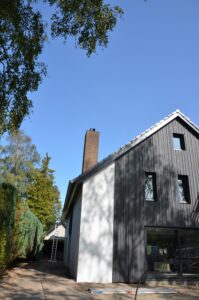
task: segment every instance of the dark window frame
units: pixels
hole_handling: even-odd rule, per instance
[[[173,133],[173,146],[174,150],[179,151],[184,151],[186,150],[185,146],[185,142],[184,135],[182,134],[177,133]],[[176,144],[175,140],[178,140],[179,146],[179,148],[176,147],[177,142]]]
[[[182,204],[189,204],[191,203],[190,194],[189,179],[187,175],[184,175],[178,174],[177,181],[178,195],[179,203]],[[179,193],[181,193],[180,190],[182,187],[182,195]],[[182,185],[180,187],[180,182],[179,182],[180,180]],[[183,197],[184,199],[184,200],[182,199]]]
[[[156,202],[157,200],[157,190],[156,177],[156,173],[154,172],[145,172],[144,190],[144,200],[148,202]],[[146,189],[147,179],[150,175],[152,178],[152,189],[153,197],[151,198],[147,198],[146,195]]]

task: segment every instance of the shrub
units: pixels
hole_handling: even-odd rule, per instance
[[[42,247],[43,235],[43,227],[41,223],[38,219],[30,210],[26,202],[17,198],[17,193],[16,189],[12,186],[4,183],[0,185],[0,276],[7,266],[18,257],[26,258],[29,257],[35,257],[40,251]]]

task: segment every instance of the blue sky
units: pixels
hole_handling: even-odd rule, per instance
[[[129,0],[117,1],[111,0],[111,4],[118,4],[123,8],[125,13],[110,36],[109,48],[98,50],[97,54],[88,59],[85,52],[76,48],[72,39],[66,45],[59,39],[49,41],[45,48],[41,58],[48,66],[48,75],[43,81],[38,91],[31,95],[34,105],[34,111],[30,118],[24,121],[21,128],[31,137],[39,152],[44,155],[47,151],[52,158],[51,167],[55,169],[56,183],[61,193],[61,198],[64,202],[68,181],[81,173],[84,136],[87,129],[96,128],[100,133],[99,161],[126,143],[139,133],[146,129],[178,108],[197,124],[199,113],[199,0]],[[45,19],[49,19],[50,9],[40,4]]]

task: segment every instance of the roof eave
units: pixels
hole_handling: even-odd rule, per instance
[[[67,218],[72,204],[73,202],[74,197],[78,188],[81,183],[82,182],[74,181],[69,181],[69,183],[65,200],[64,206],[62,211],[61,222],[64,223],[66,218]]]

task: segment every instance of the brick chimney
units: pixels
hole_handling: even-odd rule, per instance
[[[83,160],[82,169],[82,173],[86,172],[96,164],[98,160],[98,154],[99,136],[99,132],[95,131],[95,129],[93,128],[89,129],[91,130],[86,131],[85,137],[84,148]]]

